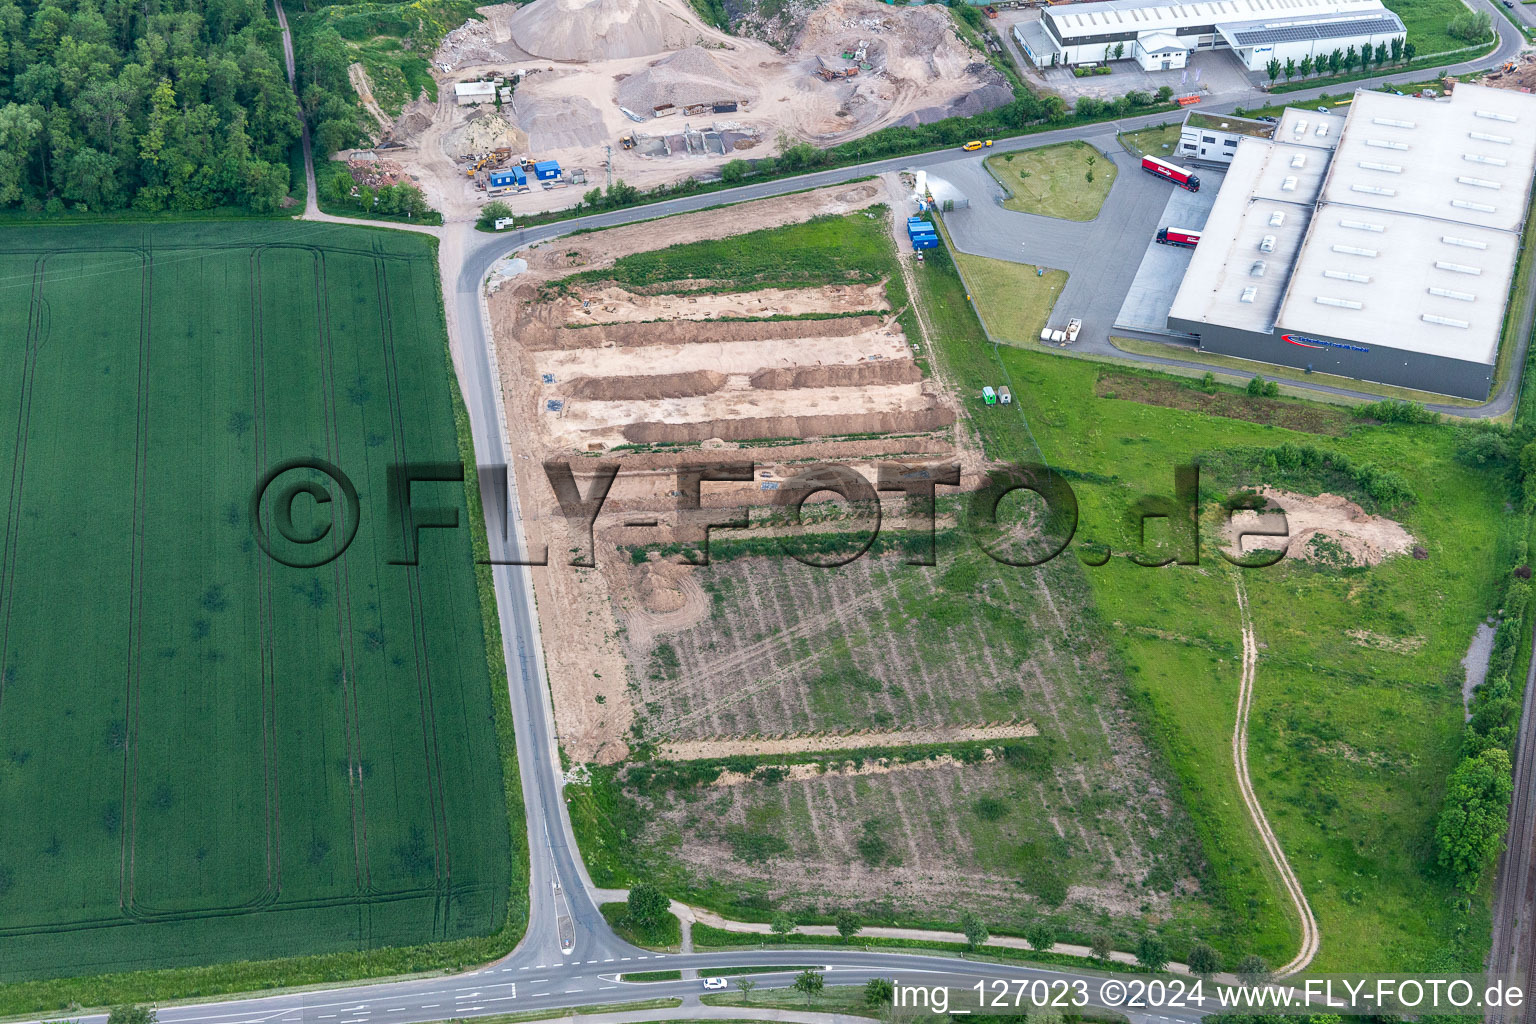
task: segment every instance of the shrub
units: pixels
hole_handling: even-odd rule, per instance
[[[489,229],[493,227],[496,220],[513,216],[513,212],[507,203],[498,200],[489,202],[481,209],[477,223],[479,227]]]

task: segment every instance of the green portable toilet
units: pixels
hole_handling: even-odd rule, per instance
[[[993,388],[989,386],[985,386],[982,390],[983,399],[986,405],[995,405],[997,402],[997,397]]]

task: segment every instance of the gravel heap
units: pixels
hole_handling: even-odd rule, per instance
[[[507,23],[514,43],[530,54],[554,60],[586,62],[644,56],[688,46],[699,37],[698,28],[679,13],[654,0],[536,0],[513,14]]]
[[[617,94],[619,104],[642,115],[647,114],[656,106],[671,102],[679,107],[722,100],[749,102],[756,97],[756,92],[733,78],[708,51],[698,46],[690,46],[660,61],[644,71],[629,76],[619,83]]]

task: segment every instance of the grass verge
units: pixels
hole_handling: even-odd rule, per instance
[[[621,973],[621,981],[642,983],[676,981],[681,980],[682,970],[658,970],[660,971],[625,972]]]
[[[1054,304],[1067,282],[1068,274],[1063,270],[1048,269],[1041,274],[1036,266],[958,253],[953,257],[960,266],[971,289],[970,294],[994,339],[1021,346],[1037,345],[1040,332],[1045,327]]]
[[[1166,158],[1173,157],[1182,132],[1182,123],[1173,123],[1131,132],[1120,133],[1117,137],[1126,150],[1137,157],[1150,155]]]
[[[798,1010],[826,1013],[842,1013],[879,1019],[883,1017],[883,1007],[866,1004],[863,986],[827,986],[819,994],[809,997],[791,988],[777,989],[758,989],[749,994],[728,991],[703,995],[700,1000],[706,1005]]]

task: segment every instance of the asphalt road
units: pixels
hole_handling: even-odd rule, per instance
[[[163,1024],[407,1024],[576,1005],[598,1004],[700,992],[698,980],[636,984],[616,980],[621,970],[674,969],[689,971],[712,966],[819,964],[829,969],[828,982],[857,984],[874,975],[934,979],[947,975],[966,985],[982,977],[1033,980],[1074,979],[1096,986],[1096,977],[1084,971],[975,963],[935,955],[857,950],[779,951],[745,949],[727,953],[659,955],[633,947],[618,938],[602,919],[570,828],[529,574],[525,566],[502,564],[493,573],[504,646],[530,850],[529,924],[525,938],[509,956],[473,972],[286,994],[262,995],[160,1009]],[[980,166],[978,156],[948,150],[846,167],[493,235],[475,233],[467,224],[444,227],[444,272],[450,339],[473,432],[493,562],[519,561],[525,551],[514,480],[504,461],[518,455],[515,440],[507,435],[483,299],[483,281],[495,261],[523,246],[585,228],[599,228],[832,184],[894,170],[925,169],[944,175]],[[991,152],[1025,149],[1155,125],[1170,117],[1161,113],[1105,124],[1075,126],[999,142]],[[1522,37],[1495,11],[1502,42],[1493,55],[1451,70],[1491,67],[1517,52]],[[1202,1014],[1189,1009],[1130,1014],[1134,1021],[1194,1022]],[[787,974],[760,978],[762,988],[789,984]],[[1285,102],[1304,101],[1322,89],[1285,94]],[[1360,85],[1413,79],[1392,75]],[[86,1016],[87,1024],[99,1024],[103,1015]],[[286,18],[281,18],[288,52]]]

